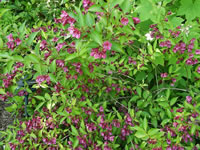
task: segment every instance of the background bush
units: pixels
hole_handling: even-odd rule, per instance
[[[112,0],[106,1],[100,0],[94,1],[84,0],[73,6],[44,13],[44,20],[37,22],[41,16],[38,14],[43,13],[35,2],[30,3],[36,10],[32,17],[30,8],[25,12],[19,13],[19,24],[11,24],[16,28],[2,29],[1,34],[0,45],[1,51],[0,55],[2,68],[0,98],[13,104],[6,109],[21,117],[24,112],[24,97],[29,93],[28,113],[32,116],[21,120],[15,120],[15,126],[11,126],[0,135],[5,138],[0,144],[5,144],[7,149],[74,149],[78,150],[85,149],[107,150],[114,149],[152,149],[156,150],[165,149],[170,150],[181,149],[199,149],[199,75],[200,71],[199,66],[199,20],[198,16],[199,10],[199,1],[144,0],[137,1],[131,0]],[[26,80],[32,80],[36,82],[32,87],[27,84],[17,89],[19,81],[24,78]],[[21,3],[27,8],[29,4]],[[17,7],[12,10],[20,12]],[[8,9],[4,17],[10,13]],[[47,14],[55,14],[55,18],[51,16]],[[65,5],[70,3],[59,3]],[[45,6],[40,8],[45,10]]]

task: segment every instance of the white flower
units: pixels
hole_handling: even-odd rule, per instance
[[[181,24],[181,26],[182,26],[180,30],[183,32],[185,32],[185,33],[188,37],[189,31],[192,26],[190,26],[182,27],[185,25]]]
[[[151,41],[155,38],[152,38],[150,32],[146,34],[145,33],[146,39],[149,41]]]

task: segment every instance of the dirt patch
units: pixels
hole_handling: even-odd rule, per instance
[[[9,106],[11,105],[9,104],[7,104],[7,103],[0,100],[0,131],[5,131],[8,125],[12,124],[12,123],[14,119],[15,118],[10,115],[12,114],[8,112],[4,109]]]

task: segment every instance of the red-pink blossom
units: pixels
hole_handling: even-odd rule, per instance
[[[132,18],[135,25],[140,23],[140,19],[136,17],[134,17]]]
[[[17,46],[21,44],[22,41],[18,38],[14,40],[16,41],[15,42]]]
[[[186,101],[189,103],[191,103],[192,99],[192,97],[190,96],[186,96]]]
[[[10,42],[14,41],[14,39],[12,33],[10,33],[7,37],[8,41]]]
[[[129,21],[128,18],[123,17],[121,20],[121,22],[123,25],[127,25]]]
[[[110,50],[112,46],[112,45],[109,41],[105,41],[103,44],[103,48],[106,50]]]
[[[197,71],[200,75],[200,65],[197,70]]]
[[[161,73],[161,77],[164,78],[165,78],[169,75],[166,73]]]
[[[71,25],[68,29],[70,35],[71,33],[72,37],[74,37],[78,39],[80,38],[81,34],[81,32],[76,28],[72,26]]]

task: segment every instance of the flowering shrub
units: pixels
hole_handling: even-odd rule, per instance
[[[192,149],[196,150],[200,148],[199,141],[199,109],[200,105],[199,100],[200,70],[199,61],[199,22],[195,13],[192,17],[188,12],[184,12],[182,8],[189,9],[185,0],[181,0],[178,12],[172,5],[179,5],[178,1],[155,1],[111,0],[107,2],[101,1],[83,0],[78,7],[74,6],[74,11],[61,11],[60,16],[54,18],[54,23],[42,27],[26,28],[24,23],[20,26],[18,32],[9,33],[0,44],[1,51],[0,56],[4,62],[1,77],[0,99],[13,104],[6,109],[20,116],[23,112],[23,97],[29,94],[28,112],[32,117],[16,122],[15,126],[2,133],[3,143],[9,149],[67,149],[80,150],[85,149],[106,150],[123,149],[127,150],[142,149],[163,150],[161,149],[174,150]],[[24,87],[17,88],[20,79],[35,80],[35,84],[31,86],[24,81]],[[190,6],[197,6],[199,2],[189,0]]]

